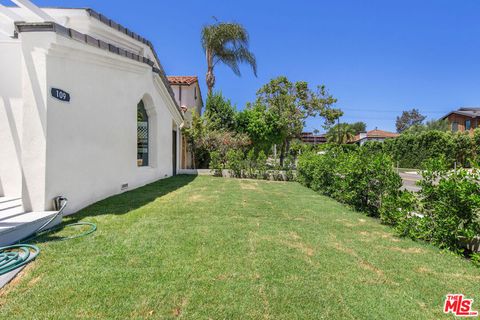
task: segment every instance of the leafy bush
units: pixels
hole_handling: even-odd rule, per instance
[[[431,227],[428,231],[426,238],[441,247],[453,249],[461,249],[459,246],[459,238],[463,237],[469,239],[471,239],[480,233],[480,174],[477,168],[471,171],[464,169],[446,170],[447,165],[442,157],[441,158],[428,161],[422,174],[423,178],[420,184],[422,188],[420,192],[420,199],[423,211],[422,212]]]
[[[319,155],[314,152],[303,153],[298,159],[297,172],[297,181],[314,190],[326,195],[332,195],[336,178],[337,158],[336,160],[337,153],[334,151],[330,151],[327,156]]]
[[[425,169],[422,173],[423,179],[418,183],[422,187],[417,196],[410,192],[402,192],[397,198],[392,198],[385,202],[381,210],[381,218],[384,223],[392,225],[400,235],[422,240],[429,241],[442,248],[447,248],[459,252],[464,250],[462,242],[467,242],[480,234],[480,174],[477,170],[469,171],[465,169],[450,170],[444,157],[428,160],[424,165]]]
[[[300,156],[298,164],[298,181],[311,188],[322,193],[333,197],[341,202],[351,205],[357,210],[366,212],[373,216],[378,216],[384,198],[398,193],[401,183],[401,179],[394,169],[391,159],[383,153],[370,153],[363,149],[346,152],[340,149],[333,149],[322,155],[308,153]]]
[[[258,155],[256,160],[257,168],[257,178],[264,179],[268,178],[267,177],[267,157],[263,150],[261,150]]]
[[[418,201],[416,196],[414,193],[407,191],[400,191],[397,193],[385,198],[384,202],[380,211],[380,217],[383,223],[394,226],[401,224],[405,220],[411,218],[413,213],[417,211],[417,205]]]
[[[388,139],[381,147],[383,151],[387,152],[400,167],[409,168],[422,168],[422,164],[427,160],[441,156],[444,157],[449,167],[453,167],[455,162],[460,166],[469,166],[472,160],[476,158],[480,158],[480,149],[479,145],[480,139],[480,129],[476,129],[473,137],[466,133],[457,132],[457,133],[437,131],[426,131],[417,133],[413,132],[407,132],[394,139]],[[371,145],[366,148],[374,147]]]
[[[480,171],[476,169],[471,170],[463,169],[451,170],[445,156],[428,160],[422,166],[426,169],[422,172],[423,180],[419,183],[422,188],[418,193],[400,190],[401,179],[394,169],[391,158],[376,145],[373,144],[367,147],[347,152],[339,148],[333,148],[323,154],[312,152],[303,153],[299,158],[297,175],[298,181],[306,186],[336,199],[372,216],[380,217],[383,223],[393,226],[399,235],[421,240],[429,241],[442,248],[447,248],[457,252],[464,252],[466,244],[470,244],[480,233]],[[472,261],[480,260],[479,255],[472,255]]]
[[[293,181],[294,179],[295,160],[293,156],[292,155],[288,155],[284,162],[285,180],[289,181]]]
[[[257,164],[254,149],[251,149],[248,153],[246,158],[245,160],[245,164],[246,170],[245,174],[247,178],[256,178],[257,174],[256,172],[257,170]]]
[[[231,149],[226,153],[227,164],[230,171],[230,174],[232,177],[241,178],[243,177],[244,161],[243,156],[243,152],[240,150],[235,150]]]
[[[382,202],[385,197],[397,194],[399,189],[402,185],[400,176],[395,171],[391,160],[385,153],[370,153],[363,149],[358,152],[351,152],[345,157],[340,165],[340,174],[341,178],[338,183],[339,186],[335,192],[336,197],[351,205],[357,210],[366,212],[372,216],[379,216],[379,212]]]
[[[476,253],[472,254],[470,258],[471,258],[471,260],[474,264],[475,265],[479,267],[480,267],[480,253]]]
[[[211,153],[210,151],[210,160],[209,167],[214,175],[215,176],[222,176],[222,172],[223,166],[222,167],[220,152],[216,151],[212,151]]]

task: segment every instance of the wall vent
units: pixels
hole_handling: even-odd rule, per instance
[[[123,191],[128,189],[128,183],[123,184],[121,186],[121,190]]]

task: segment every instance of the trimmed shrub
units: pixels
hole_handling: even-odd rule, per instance
[[[234,150],[232,149],[228,151],[226,155],[227,163],[228,169],[229,167],[230,174],[232,177],[241,178],[243,177],[244,161],[243,156],[243,152],[240,150]]]
[[[423,178],[420,184],[422,188],[419,194],[425,220],[429,221],[431,227],[428,231],[426,238],[442,248],[459,249],[459,237],[470,239],[480,234],[480,173],[477,168],[470,171],[464,169],[450,170],[446,170],[447,165],[444,159],[435,159],[428,161],[425,165],[426,169],[422,174]]]
[[[391,159],[385,153],[370,153],[365,149],[346,152],[341,149],[332,149],[325,154],[321,155],[309,153],[300,156],[298,164],[298,181],[309,187],[326,195],[331,196],[339,201],[353,206],[356,210],[363,211],[372,216],[378,216],[384,198],[397,194],[401,184],[401,179],[394,169]]]
[[[211,153],[210,151],[210,160],[209,167],[211,170],[214,176],[222,176],[222,171],[223,167],[221,161],[221,157],[220,152],[216,151],[212,151]]]
[[[480,160],[480,129],[476,129],[472,138],[467,132],[462,133],[458,132],[457,133],[437,131],[427,131],[419,133],[405,133],[394,139],[387,139],[381,147],[378,143],[366,144],[365,147],[372,151],[380,149],[388,153],[399,166],[405,168],[422,168],[422,164],[429,159],[440,157],[444,157],[449,167],[454,167],[455,161],[458,167],[468,167],[474,162]]]
[[[258,155],[256,160],[257,168],[257,178],[262,179],[266,179],[267,177],[267,157],[264,151],[262,150],[261,150]]]

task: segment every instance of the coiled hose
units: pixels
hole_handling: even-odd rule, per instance
[[[40,252],[40,250],[36,245],[22,243],[22,244],[9,245],[11,246],[0,247],[0,275],[8,273],[27,264],[36,258]],[[97,227],[94,223],[86,222],[78,222],[65,225],[64,226],[60,225],[50,228],[44,229],[46,227],[56,219],[63,211],[68,203],[68,200],[64,197],[56,197],[54,200],[54,205],[57,210],[57,213],[41,226],[34,231],[32,235],[21,241],[24,242],[28,242],[52,232],[57,231],[66,227],[85,226],[91,226],[88,230],[79,234],[71,236],[57,238],[56,241],[60,241],[73,239],[85,236],[96,231]]]

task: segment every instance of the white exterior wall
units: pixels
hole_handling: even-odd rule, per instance
[[[52,32],[30,32],[21,34],[10,50],[2,42],[0,52],[2,71],[0,78],[1,97],[0,104],[0,146],[2,150],[0,161],[0,194],[21,193],[26,211],[42,211],[51,209],[53,197],[60,195],[66,196],[70,201],[65,213],[72,213],[92,203],[114,194],[120,193],[122,184],[128,183],[129,190],[172,174],[172,128],[181,124],[182,119],[163,83],[148,65],[60,36]],[[137,167],[137,104],[142,98],[149,115],[149,167]],[[62,102],[51,97],[50,90],[53,86],[70,93],[71,102]],[[180,156],[179,138],[177,132],[177,172]],[[12,116],[18,132],[12,129]]]
[[[195,83],[191,85],[171,85],[173,91],[178,105],[182,107],[186,107],[188,109],[184,114],[184,124],[186,127],[190,127],[192,121],[192,117],[194,110],[199,116],[201,113],[203,104],[200,89],[198,83]],[[194,169],[193,153],[188,150],[188,146],[184,146],[180,144],[179,148],[181,148],[181,157],[183,156],[185,158],[185,162],[181,169]],[[183,143],[183,137],[180,131],[179,141]],[[182,163],[183,158],[180,158],[178,162]],[[182,156],[182,149],[183,151],[184,154]]]
[[[21,157],[22,127],[22,78],[21,74],[22,66],[22,61],[21,46],[19,42],[10,39],[0,40],[0,76],[0,196],[17,197],[21,195],[22,189]]]

